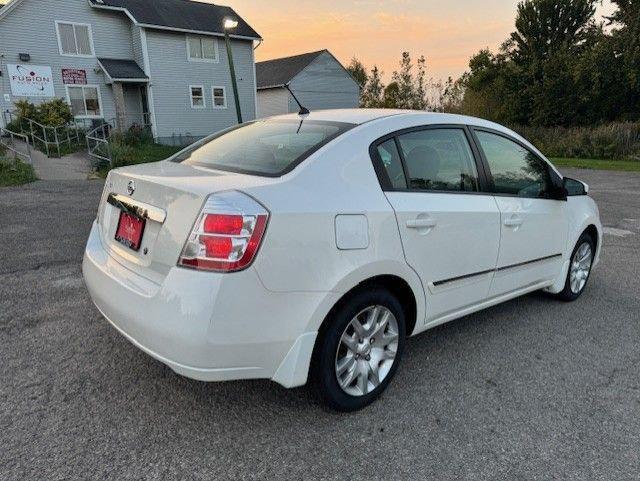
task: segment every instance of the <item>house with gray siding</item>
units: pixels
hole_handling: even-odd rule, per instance
[[[258,62],[256,66],[258,114],[259,118],[300,111],[294,95],[302,105],[310,110],[345,108],[355,108],[359,106],[360,87],[350,74],[328,50],[323,50],[289,57]]]
[[[0,12],[0,113],[12,112],[16,101],[25,99],[36,103],[56,97],[66,99],[77,119],[86,119],[93,123],[105,120],[124,130],[134,125],[149,126],[158,142],[173,143],[182,138],[198,138],[238,123],[229,66],[225,45],[223,24],[227,18],[239,22],[229,33],[243,120],[256,119],[256,88],[254,43],[261,40],[259,34],[230,7],[187,0],[11,0]],[[8,116],[4,114],[0,122],[6,123]]]

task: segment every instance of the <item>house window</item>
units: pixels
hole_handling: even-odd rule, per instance
[[[66,87],[68,104],[70,104],[72,112],[75,117],[86,118],[98,118],[102,116],[101,103],[99,88],[97,85],[91,85],[71,86],[67,85]]]
[[[187,48],[188,60],[198,62],[218,62],[218,48],[216,40],[212,37],[198,36],[187,36]]]
[[[62,22],[56,21],[56,28],[60,55],[71,56],[75,56],[90,57],[94,56],[94,52],[91,26],[88,24],[84,24],[68,22]]]
[[[204,86],[195,86],[193,85],[189,87],[190,91],[191,107],[195,109],[201,109],[205,108],[204,90]]]
[[[223,109],[227,108],[226,99],[226,92],[225,87],[217,87],[213,86],[212,89],[213,104],[213,108]]]

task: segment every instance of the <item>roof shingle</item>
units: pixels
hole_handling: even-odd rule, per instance
[[[320,55],[328,50],[319,50],[321,51],[312,52],[289,57],[274,59],[256,63],[256,81],[258,89],[281,87],[286,85],[299,73],[311,63]]]
[[[260,35],[230,7],[223,6],[189,0],[89,0],[94,7],[112,7],[126,9],[135,19],[139,23],[163,28],[195,31],[218,34],[224,34],[223,23],[224,19],[228,17],[238,20],[238,26],[230,32],[230,36],[240,36],[255,39],[261,39]]]
[[[99,63],[111,78],[114,79],[140,80],[141,81],[148,80],[147,76],[142,69],[134,60],[120,59],[98,58]]]

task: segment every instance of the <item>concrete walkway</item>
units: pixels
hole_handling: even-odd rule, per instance
[[[49,158],[43,153],[32,147],[31,150],[32,164],[37,176],[39,180],[86,180],[92,171],[92,166],[86,151],[84,150],[58,158]],[[20,152],[27,152],[26,143],[15,140],[13,146]]]
[[[87,180],[89,173],[93,170],[87,154],[84,150],[58,158],[50,158],[38,150],[32,149],[31,152],[33,163],[33,167],[39,180]]]

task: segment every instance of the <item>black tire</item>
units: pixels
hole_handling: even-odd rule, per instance
[[[405,343],[406,329],[405,316],[401,305],[397,298],[383,287],[373,286],[368,288],[358,291],[343,301],[328,317],[316,343],[312,360],[311,371],[311,380],[319,396],[326,405],[335,410],[346,412],[356,411],[370,404],[380,396],[392,379],[400,363]],[[341,337],[355,316],[371,306],[384,306],[395,316],[398,328],[398,337],[396,353],[393,363],[387,374],[377,387],[366,394],[354,396],[347,393],[340,387],[336,372],[336,356]]]
[[[579,238],[572,252],[570,263],[565,282],[564,288],[560,293],[556,294],[556,297],[561,300],[566,302],[570,302],[574,301],[580,297],[586,288],[591,272],[591,265],[584,286],[577,293],[573,291],[570,284],[571,265],[578,250],[585,242],[589,244],[592,252],[592,263],[595,255],[595,242],[591,235],[585,232]]]

